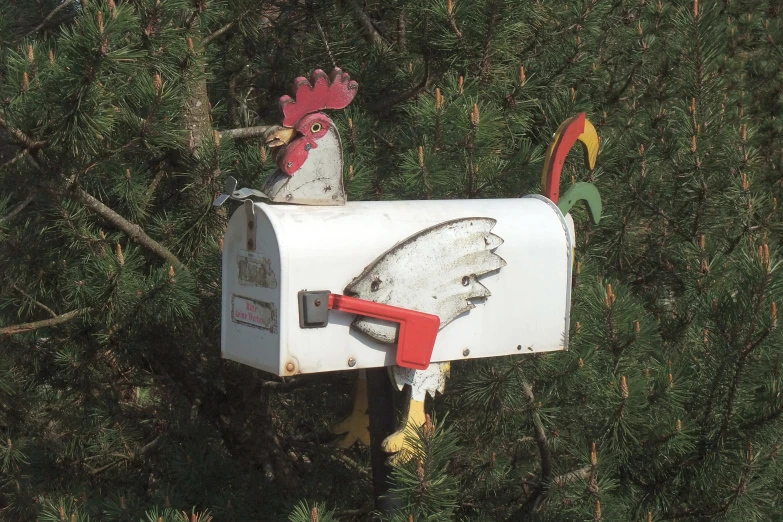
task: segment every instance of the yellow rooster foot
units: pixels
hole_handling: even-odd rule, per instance
[[[354,397],[354,403],[352,413],[344,419],[331,425],[328,430],[335,435],[344,435],[334,443],[340,448],[346,449],[353,445],[357,440],[369,448],[370,442],[368,407],[367,386],[366,375],[364,370],[360,370]]]
[[[411,458],[412,450],[410,439],[416,437],[416,430],[420,429],[426,422],[426,417],[424,409],[424,401],[419,401],[412,398],[408,404],[408,412],[404,415],[405,421],[403,426],[394,433],[382,441],[382,448],[384,452],[393,454],[388,460],[389,463],[393,462],[402,463],[406,462]]]

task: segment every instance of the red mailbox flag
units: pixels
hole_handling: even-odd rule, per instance
[[[435,342],[440,325],[440,318],[436,315],[423,313],[413,310],[402,308],[337,294],[329,294],[329,309],[400,323],[396,361],[398,366],[421,370],[425,370],[429,366]]]

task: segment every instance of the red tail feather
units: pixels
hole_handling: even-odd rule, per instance
[[[308,114],[326,109],[342,109],[351,103],[358,90],[358,82],[350,80],[349,75],[336,67],[328,77],[323,70],[317,69],[312,74],[310,80],[304,77],[298,77],[294,83],[294,97],[282,96],[279,103],[284,116],[283,125],[287,127],[293,127],[299,119]]]

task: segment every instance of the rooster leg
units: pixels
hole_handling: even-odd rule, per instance
[[[357,440],[369,448],[370,443],[368,407],[367,384],[365,370],[359,370],[358,375],[357,383],[354,395],[354,401],[352,413],[344,419],[331,425],[329,429],[333,434],[344,435],[336,443],[339,448],[347,448],[353,445]]]
[[[426,423],[426,416],[424,408],[424,400],[417,400],[412,397],[412,388],[406,388],[407,405],[406,410],[403,416],[404,421],[401,427],[394,433],[386,438],[382,443],[383,450],[388,453],[396,453],[400,452],[404,449],[410,450],[408,439],[416,436],[414,432]],[[395,457],[406,460],[406,456],[411,451],[404,451]]]
[[[434,398],[437,393],[443,393],[445,386],[445,382],[450,370],[450,363],[433,363],[425,370],[415,370],[407,368],[395,367],[391,368],[392,378],[398,388],[402,389],[405,385],[407,405],[402,424],[399,430],[385,439],[382,444],[383,451],[390,453],[397,453],[390,458],[403,462],[409,459],[411,454],[411,448],[410,437],[416,437],[416,430],[420,429],[426,422],[426,415],[424,409],[424,402],[427,394]]]

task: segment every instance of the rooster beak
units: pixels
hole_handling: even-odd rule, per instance
[[[280,147],[289,143],[295,134],[295,129],[287,127],[274,127],[265,134],[265,142],[268,147]]]

